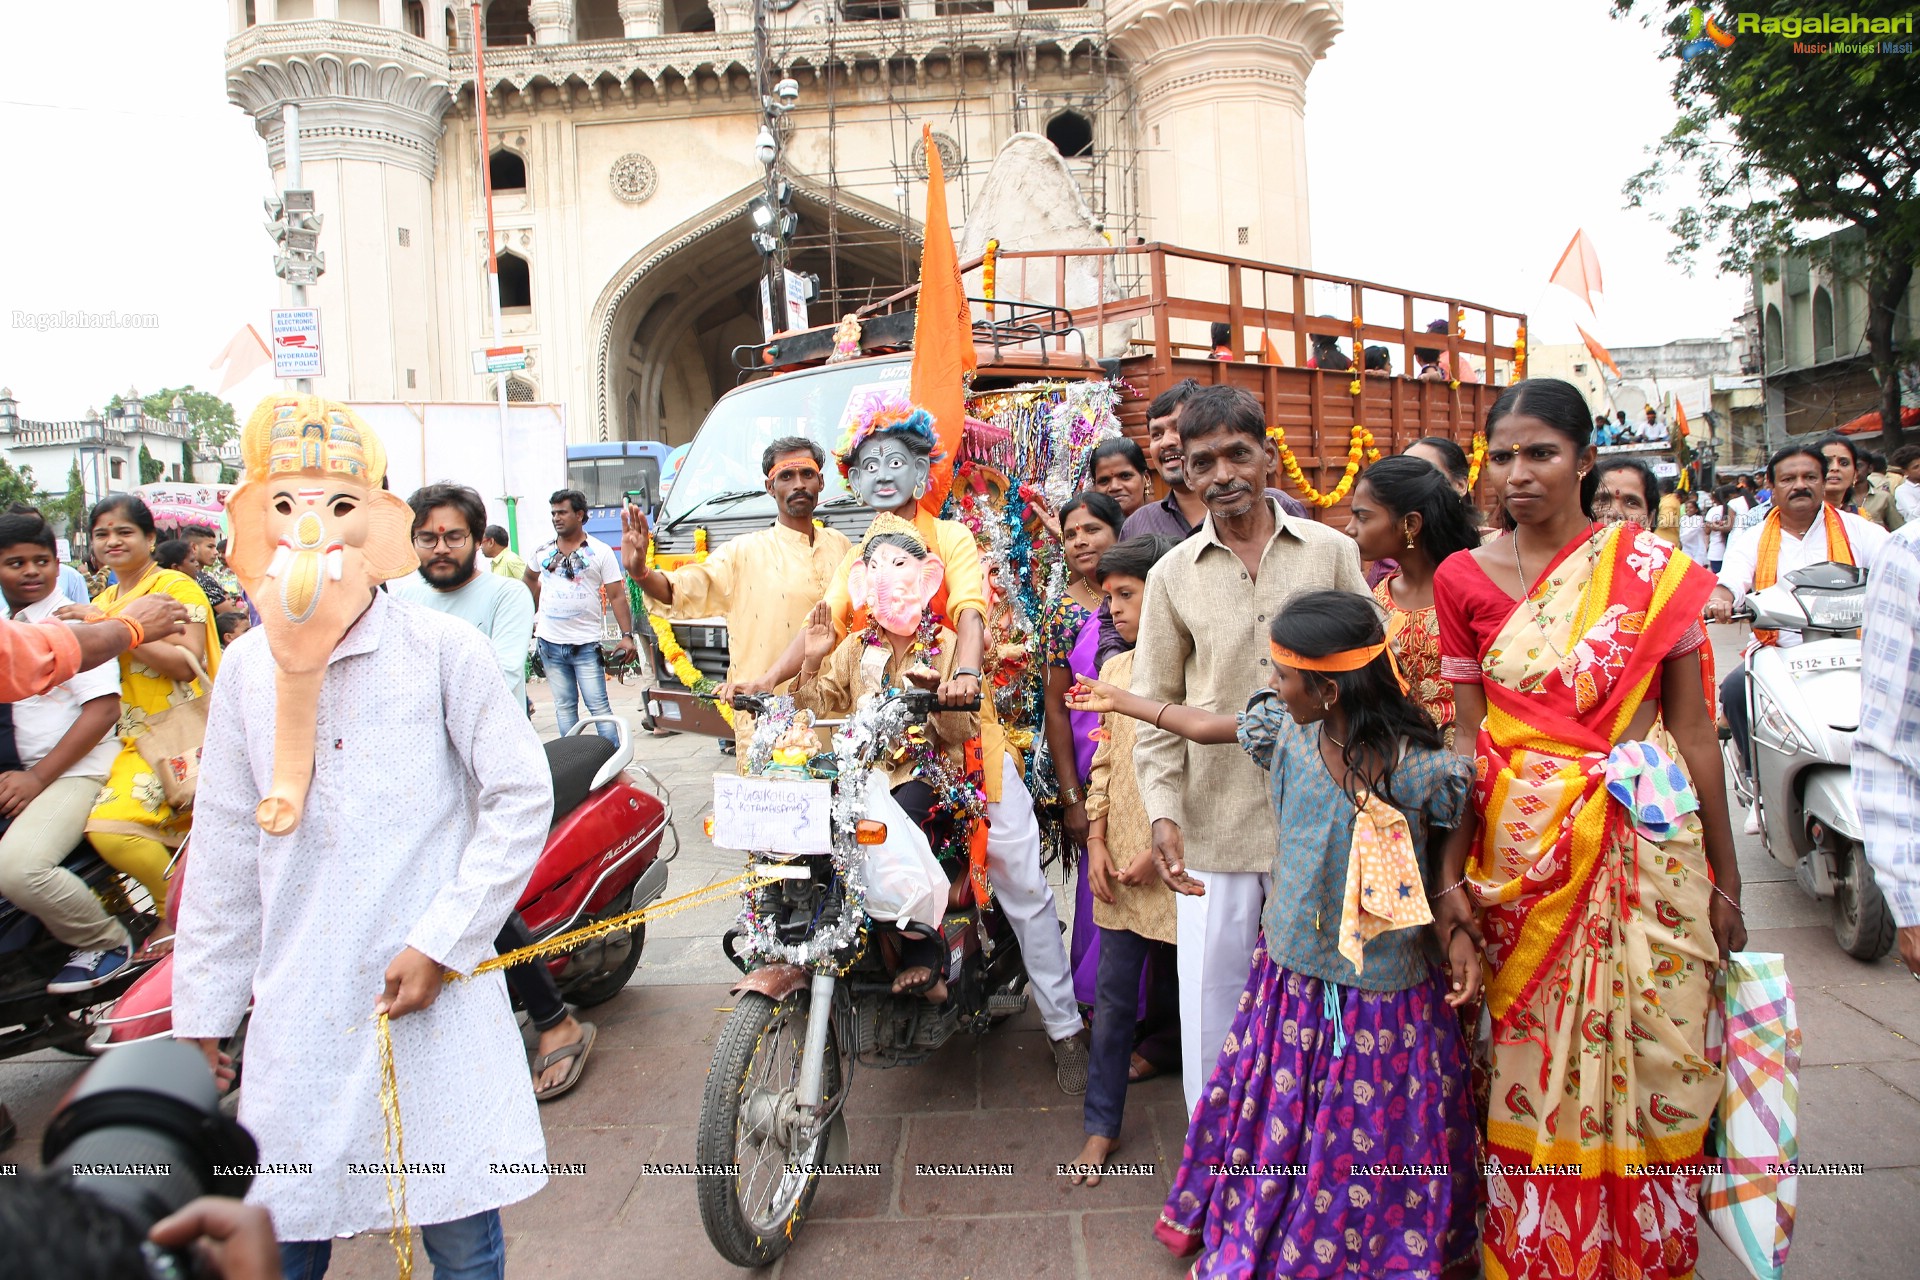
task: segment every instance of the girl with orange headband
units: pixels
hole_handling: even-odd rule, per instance
[[[1181,1166],[1156,1226],[1156,1236],[1179,1257],[1198,1253],[1194,1277],[1394,1275],[1432,1280],[1477,1269],[1475,1122],[1468,1094],[1466,1051],[1455,1011],[1480,985],[1476,941],[1455,902],[1459,885],[1436,891],[1431,875],[1447,837],[1464,819],[1472,777],[1462,758],[1444,749],[1439,729],[1406,691],[1373,600],[1349,592],[1321,591],[1296,596],[1270,626],[1274,674],[1244,712],[1232,717],[1142,698],[1110,685],[1083,681],[1068,702],[1076,709],[1120,712],[1202,743],[1238,742],[1268,774],[1279,836],[1261,935],[1233,1026],[1190,1123]]]

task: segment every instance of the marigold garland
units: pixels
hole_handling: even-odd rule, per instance
[[[1525,381],[1527,374],[1527,327],[1524,321],[1519,324],[1514,346],[1514,361],[1513,382]]]
[[[982,265],[982,285],[983,297],[990,302],[995,300],[997,267],[997,261],[1000,249],[1000,240],[990,238],[985,247]]]
[[[1476,431],[1471,447],[1468,486],[1470,491],[1477,483],[1486,457],[1488,442],[1483,431]]]
[[[629,580],[629,591],[635,613],[644,613],[657,642],[663,661],[678,680],[695,696],[711,702],[728,725],[734,726],[734,716],[732,708],[713,699],[712,695],[721,683],[699,671],[677,639],[667,618],[651,611],[637,583]],[[694,550],[690,558],[676,556],[677,563],[704,563],[708,557],[708,532],[705,526],[698,526],[694,535]],[[657,567],[656,544],[649,538],[645,562],[649,568]]]
[[[1369,463],[1379,460],[1380,455],[1372,433],[1363,425],[1355,424],[1351,429],[1347,462],[1340,481],[1332,490],[1322,494],[1313,487],[1286,440],[1283,429],[1270,427],[1268,434],[1276,443],[1287,478],[1311,506],[1326,508],[1335,505],[1348,495],[1362,468],[1362,457]]]

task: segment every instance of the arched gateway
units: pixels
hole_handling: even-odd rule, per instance
[[[739,380],[732,353],[735,346],[762,340],[759,287],[765,264],[749,240],[748,205],[761,192],[757,186],[730,194],[648,244],[620,267],[600,294],[592,313],[595,435],[600,439],[657,439],[676,444],[689,440],[712,403]],[[821,295],[809,308],[815,326],[898,291],[917,276],[919,227],[910,223],[903,234],[900,214],[842,192],[836,199],[835,225],[830,233],[826,193],[795,182],[790,205],[801,218],[791,249],[790,269],[819,276]],[[838,243],[838,293],[834,292],[828,249],[830,234]]]

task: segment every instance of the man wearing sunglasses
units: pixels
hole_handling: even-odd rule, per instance
[[[645,515],[631,504],[625,509],[622,548],[626,569],[650,598],[669,606],[668,616],[677,620],[723,616],[728,628],[729,664],[727,683],[717,694],[723,700],[735,692],[768,692],[747,683],[772,667],[816,603],[823,599],[851,545],[845,534],[813,524],[812,518],[824,486],[825,451],[808,437],[794,436],[774,440],[762,454],[765,487],[776,503],[776,521],[771,527],[724,543],[702,563],[685,565],[669,573],[645,565],[649,533]],[[736,717],[736,741],[746,742],[748,717]]]

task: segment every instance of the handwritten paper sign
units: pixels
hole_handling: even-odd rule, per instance
[[[791,780],[716,774],[714,780],[714,816],[713,843],[721,848],[794,854],[826,854],[831,852],[831,783],[824,780]]]

